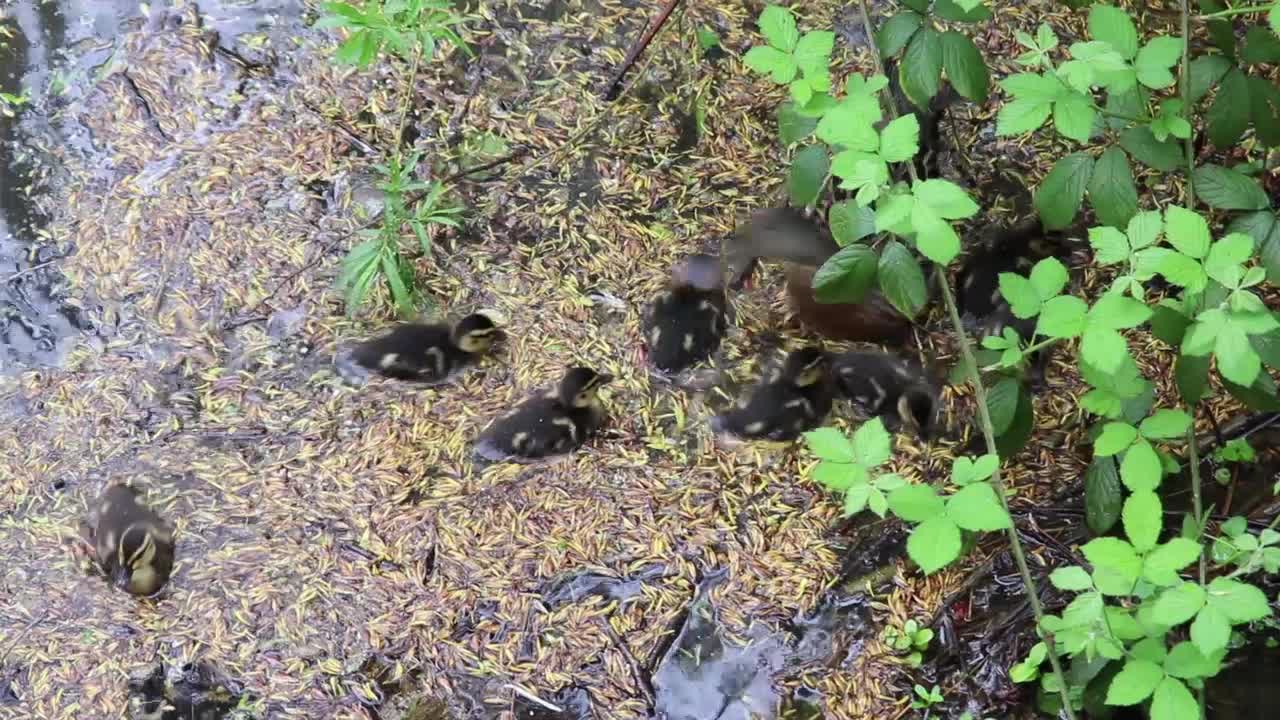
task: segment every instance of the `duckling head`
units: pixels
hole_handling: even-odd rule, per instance
[[[689,287],[703,291],[720,290],[723,286],[723,273],[720,259],[714,255],[706,254],[697,254],[684,259],[673,268],[672,279],[672,285],[676,287]]]
[[[454,343],[464,352],[475,354],[487,352],[495,341],[500,337],[501,333],[491,316],[481,313],[475,313],[462,318],[454,327],[452,333]]]
[[[157,550],[157,539],[151,527],[143,523],[134,523],[125,529],[118,541],[116,564],[110,579],[113,585],[134,595],[151,595],[168,579],[161,576],[155,565]]]
[[[788,356],[782,369],[780,378],[800,387],[809,387],[819,382],[826,376],[830,362],[827,353],[822,349],[816,346],[809,346],[793,352]]]
[[[912,430],[920,437],[927,441],[932,436],[936,404],[934,395],[923,387],[914,386],[907,389],[899,396],[896,409],[903,426]]]
[[[563,404],[570,407],[579,408],[591,407],[596,400],[596,394],[600,387],[612,381],[613,375],[598,373],[591,369],[583,367],[574,367],[567,372],[561,381],[559,386],[558,397]]]

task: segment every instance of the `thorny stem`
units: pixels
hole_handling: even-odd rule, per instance
[[[1195,408],[1193,404],[1190,415],[1193,419],[1186,432],[1189,449],[1193,510],[1201,544],[1198,565],[1198,583],[1203,587],[1206,582],[1206,557],[1203,536],[1205,521],[1201,486],[1199,450],[1194,426]],[[1190,15],[1188,0],[1179,0],[1182,47],[1179,90],[1183,101],[1182,116],[1190,123],[1191,98],[1190,85]],[[1189,133],[1184,140],[1185,161],[1187,166],[1186,186],[1187,208],[1194,211],[1196,203],[1194,182],[1195,156],[1193,133]],[[1206,716],[1206,697],[1202,685],[1196,691],[1201,719]]]
[[[1057,653],[1053,636],[1042,629],[1044,613],[1036,584],[1030,573],[1016,526],[1012,519],[998,463],[990,482],[1006,513],[1011,519],[1007,533],[1021,580],[1034,616],[1036,633],[1045,643],[1047,657],[1056,678],[1062,702],[1062,711],[1069,720],[1076,720],[1067,680]],[[998,457],[994,428],[986,403],[986,394],[976,360],[961,320],[956,302],[943,265],[936,265],[935,277],[942,294],[963,359],[969,379],[975,390],[975,399],[987,452]],[[884,70],[878,49],[874,44],[875,34],[870,20],[867,0],[860,0],[861,15],[867,37],[872,39],[871,56],[878,73],[884,75]],[[890,121],[896,118],[897,113],[894,101],[884,103]],[[919,181],[913,163],[907,162],[907,167],[913,183]]]
[[[1252,14],[1257,14],[1267,12],[1272,9],[1273,5],[1261,5],[1259,6],[1251,6],[1230,8],[1220,11],[1205,14],[1197,15],[1196,19],[1202,21],[1224,18],[1241,15]],[[1185,33],[1186,20],[1189,16],[1185,9],[1186,5],[1184,1],[1182,16],[1183,14],[1184,31]]]

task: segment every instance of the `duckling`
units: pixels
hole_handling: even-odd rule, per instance
[[[435,383],[443,381],[451,374],[488,351],[500,332],[492,318],[482,313],[476,313],[464,317],[451,328],[442,324],[401,324],[382,336],[358,345],[351,350],[351,358],[357,364],[391,378]]]
[[[932,435],[939,403],[938,388],[925,374],[918,364],[890,353],[851,351],[836,357],[831,363],[836,386],[868,415],[882,417],[890,430],[906,429],[914,432],[922,439],[928,441]]]
[[[860,304],[819,303],[811,285],[816,270],[840,249],[834,240],[814,223],[795,210],[787,208],[770,208],[754,212],[745,229],[728,240],[725,253],[731,288],[742,288],[760,258],[774,258],[787,261],[787,290],[793,311],[801,321],[823,335],[832,339],[880,342],[897,345],[906,344],[913,324],[877,290],[871,290]]]
[[[475,452],[481,457],[494,462],[516,457],[533,459],[566,452],[575,449],[596,432],[603,423],[605,413],[596,394],[600,387],[612,381],[613,376],[582,367],[574,367],[567,371],[556,388],[544,395],[527,400],[511,414],[495,422],[477,441]]]
[[[889,83],[888,88],[900,116],[909,112],[916,114],[920,130],[919,135],[920,151],[913,160],[918,176],[922,179],[937,178],[941,176],[940,155],[947,152],[942,139],[941,122],[947,109],[961,97],[950,83],[944,81],[937,92],[924,108],[916,106],[907,96],[902,86],[898,63],[894,58],[885,58],[884,71]]]
[[[87,551],[97,562],[113,585],[134,595],[153,595],[168,581],[173,567],[175,550],[173,528],[148,507],[139,502],[139,490],[128,485],[116,484],[107,488],[97,500],[80,529]]]
[[[644,320],[644,331],[651,363],[661,371],[671,373],[680,371],[695,363],[708,357],[718,348],[727,329],[726,306],[722,269],[718,257],[699,253],[675,265],[669,288],[655,300]]]
[[[730,411],[713,419],[713,429],[718,432],[725,431],[744,438],[789,441],[821,423],[831,409],[833,402],[833,392],[829,374],[829,357],[821,348],[810,346],[792,352],[786,359],[781,369],[774,372],[771,378],[760,383]]]

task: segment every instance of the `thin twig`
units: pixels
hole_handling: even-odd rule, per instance
[[[42,614],[28,622],[15,636],[9,645],[0,656],[0,667],[6,661],[9,655],[16,647],[19,642],[38,624],[44,621],[48,617],[50,610],[45,610]]]
[[[663,26],[676,7],[680,4],[681,0],[667,0],[666,4],[649,24],[646,30],[634,44],[602,95],[603,99],[607,101],[613,101],[619,96],[618,90],[625,76],[629,71]]]
[[[528,146],[521,146],[508,154],[483,164],[461,170],[450,175],[441,180],[442,184],[449,185],[466,176],[494,168],[519,159],[528,154],[529,150]],[[410,206],[427,193],[423,191],[415,198],[411,196],[409,203]]]
[[[622,654],[629,667],[640,690],[644,695],[651,708],[653,708],[656,700],[653,688],[649,677],[645,674],[638,661],[623,640],[612,626],[609,617],[603,617],[602,622],[606,633]]]
[[[56,259],[44,262],[14,273],[5,278],[4,281],[6,283],[27,275],[54,264],[61,258],[56,258]]]

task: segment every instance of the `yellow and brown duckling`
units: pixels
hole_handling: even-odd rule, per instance
[[[678,372],[712,355],[718,348],[727,329],[726,304],[722,267],[719,258],[704,253],[687,258],[675,266],[669,286],[654,302],[646,314],[643,327],[650,362],[659,370],[666,373]]]
[[[712,427],[717,432],[727,432],[740,438],[789,441],[820,424],[830,411],[833,403],[833,390],[829,372],[830,358],[821,348],[811,346],[794,351],[788,355],[781,368],[775,371],[770,378],[761,382],[731,410],[712,419]]]
[[[156,594],[169,578],[174,564],[175,549],[173,528],[139,500],[139,490],[120,483],[107,488],[96,500],[80,529],[85,549],[98,564],[113,585],[134,595],[144,596]]]
[[[475,453],[483,458],[494,462],[517,458],[535,459],[567,452],[579,447],[600,428],[604,421],[605,411],[598,397],[599,388],[613,380],[613,376],[582,367],[575,367],[568,370],[555,388],[543,395],[526,401],[512,413],[494,422],[476,442]]]
[[[441,382],[488,351],[502,334],[489,314],[475,313],[463,318],[451,327],[444,324],[426,324],[408,323],[400,325],[383,335],[355,346],[351,351],[350,358],[358,365],[390,378],[431,383]]]
[[[838,356],[832,361],[832,371],[836,386],[864,412],[872,417],[880,417],[890,431],[910,431],[927,441],[932,437],[939,405],[939,392],[935,383],[917,363],[890,353],[873,351],[851,351]]]
[[[741,288],[760,259],[777,259],[787,262],[787,291],[793,311],[800,321],[822,335],[831,339],[879,342],[898,345],[904,344],[910,336],[912,322],[895,308],[881,292],[872,289],[860,304],[819,303],[812,287],[814,274],[839,248],[834,239],[814,222],[795,210],[787,208],[770,208],[755,212],[744,229],[727,241],[725,255],[731,288]]]

